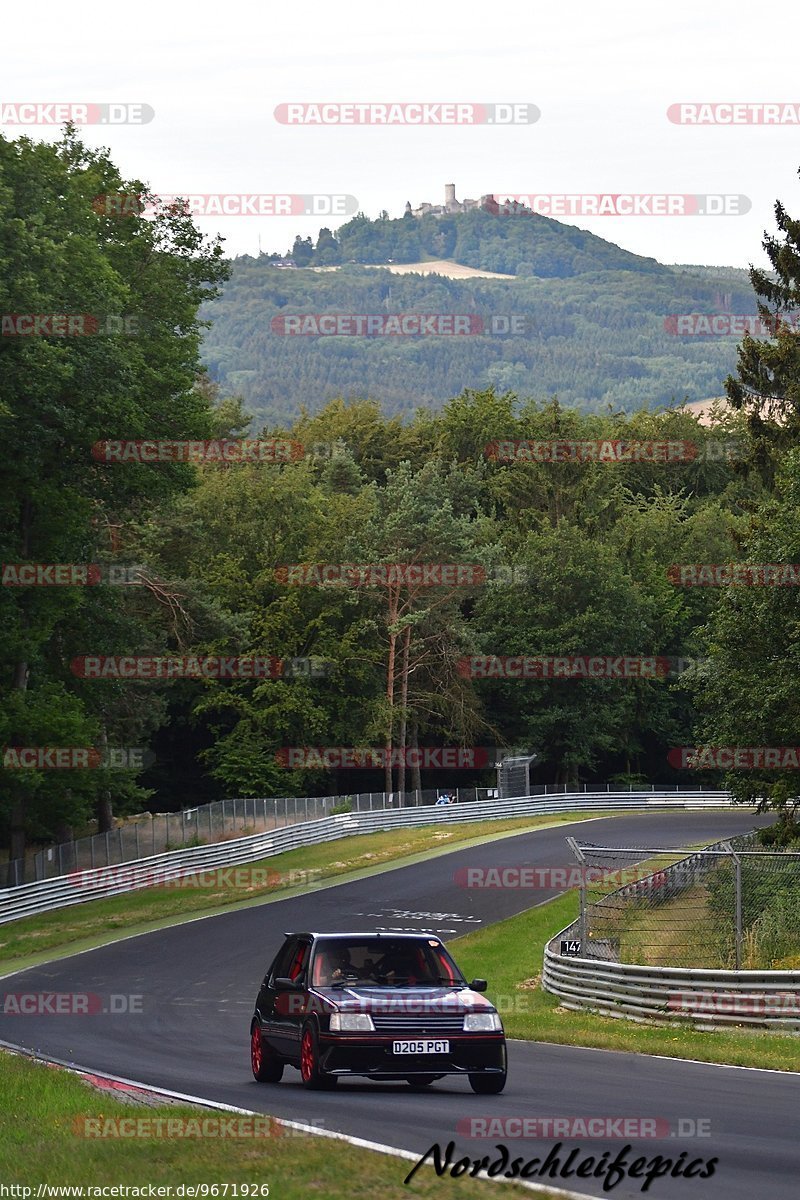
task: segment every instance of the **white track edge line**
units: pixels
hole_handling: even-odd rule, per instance
[[[800,1076],[800,1071],[794,1071],[726,1063],[719,1063],[683,1057],[649,1053],[645,1051],[633,1050],[618,1050],[605,1047],[594,1047],[575,1044],[543,1041],[536,1039],[526,1039],[509,1038],[505,1040],[523,1045],[543,1045],[571,1050],[614,1055],[628,1054],[635,1055],[639,1058],[653,1059],[668,1062],[687,1063],[707,1067],[768,1073],[789,1077]],[[781,1037],[780,1031],[766,1030],[765,1033],[777,1033]]]
[[[0,1039],[0,1047],[46,1065],[55,1065],[77,1076],[89,1075],[136,1087],[154,1094],[185,1101],[216,1110],[257,1117],[266,1115],[281,1125],[313,1135],[345,1142],[350,1145],[416,1163],[421,1157],[413,1152],[375,1142],[339,1132],[265,1114],[256,1110],[250,1110],[159,1087],[85,1067],[69,1064],[57,1059],[50,1059]],[[566,1200],[598,1200],[594,1196],[518,1179],[513,1180],[488,1176],[482,1171],[471,1178],[497,1183],[515,1184],[540,1195],[557,1197]]]

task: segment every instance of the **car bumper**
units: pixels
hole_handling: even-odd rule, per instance
[[[392,1047],[395,1040],[408,1039],[408,1033],[377,1037],[321,1034],[319,1039],[320,1067],[327,1073],[338,1075],[355,1075],[386,1078],[405,1078],[415,1075],[446,1075],[476,1073],[501,1073],[506,1071],[506,1047],[504,1035],[448,1035],[449,1053],[420,1055],[394,1054]]]

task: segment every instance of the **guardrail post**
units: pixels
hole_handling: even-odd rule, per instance
[[[106,866],[110,866],[110,852],[109,837],[109,833],[107,830],[105,834]]]
[[[139,824],[137,820],[134,827],[135,829],[135,835],[136,857],[138,860],[141,856],[140,851],[139,828]]]

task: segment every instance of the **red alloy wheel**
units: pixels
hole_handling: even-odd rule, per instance
[[[255,1025],[251,1034],[251,1063],[253,1074],[257,1079],[261,1070],[263,1061],[263,1053],[260,1029]]]
[[[315,1071],[315,1059],[313,1035],[310,1027],[305,1029],[302,1037],[301,1050],[301,1075],[305,1083],[308,1082],[313,1078]]]
[[[284,1063],[271,1049],[268,1043],[265,1045],[261,1029],[258,1024],[254,1023],[251,1033],[251,1065],[254,1078],[260,1083],[278,1083],[282,1079],[284,1068]]]

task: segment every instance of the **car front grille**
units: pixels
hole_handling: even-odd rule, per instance
[[[376,1031],[407,1033],[416,1035],[425,1033],[438,1034],[463,1032],[464,1013],[421,1012],[410,1014],[405,1012],[395,1013],[384,1011],[373,1011],[371,1015]]]

